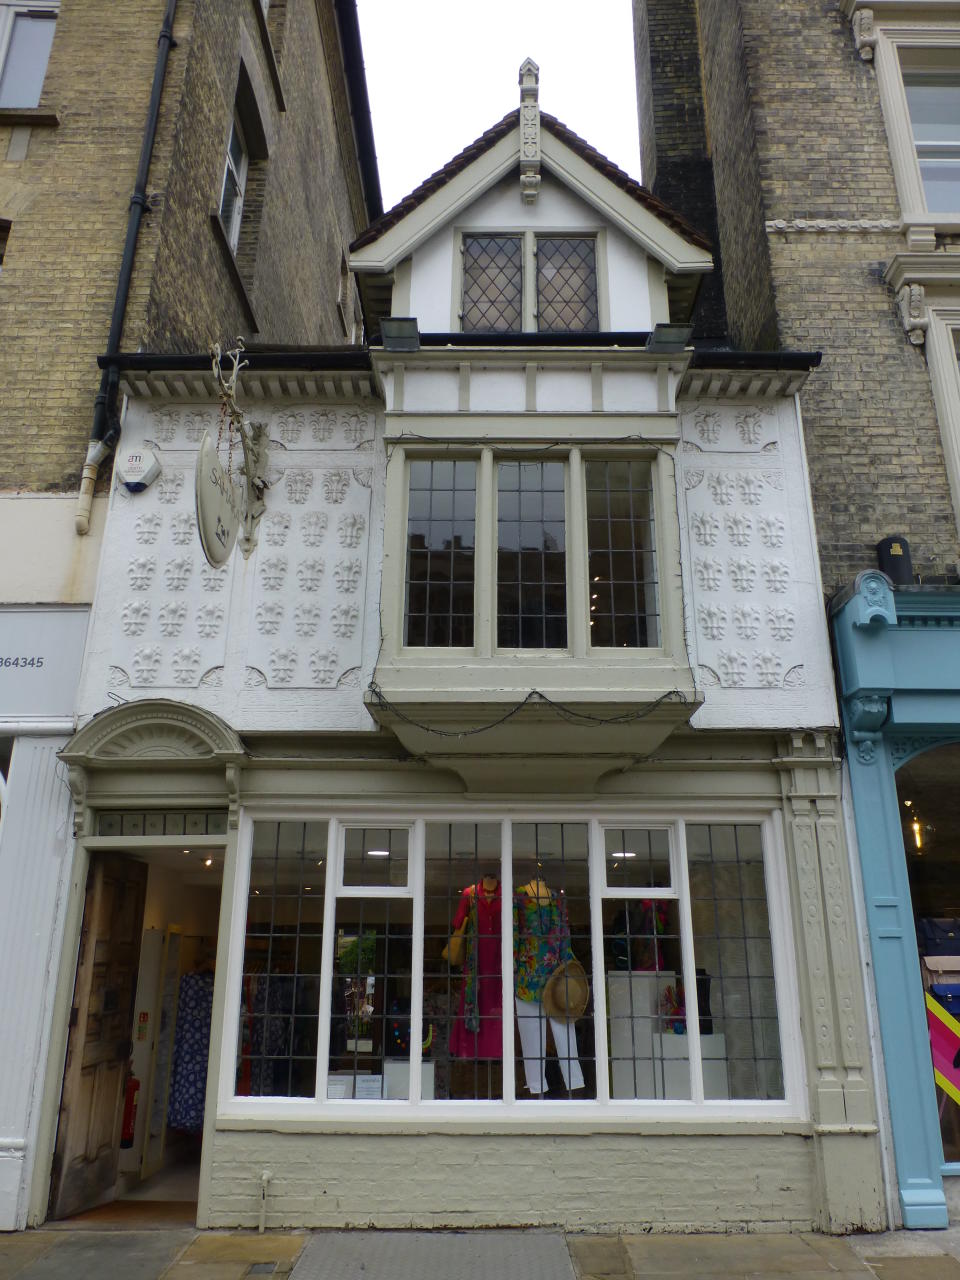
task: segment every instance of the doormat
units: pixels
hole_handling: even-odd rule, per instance
[[[446,1280],[566,1280],[574,1280],[574,1273],[562,1233],[536,1230],[490,1231],[384,1231],[364,1230],[319,1232],[312,1237],[291,1274],[290,1280],[423,1280],[423,1276],[442,1276]]]

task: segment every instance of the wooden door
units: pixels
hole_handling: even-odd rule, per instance
[[[63,1219],[93,1205],[114,1185],[117,1177],[124,1083],[129,1059],[148,867],[143,863],[118,855],[94,853],[91,860],[87,883],[50,1193],[50,1217]]]

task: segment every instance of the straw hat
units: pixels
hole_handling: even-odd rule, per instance
[[[572,959],[558,966],[550,976],[544,988],[541,999],[544,1012],[547,1016],[568,1021],[577,1019],[585,1013],[590,997],[589,981],[583,965],[577,959]]]

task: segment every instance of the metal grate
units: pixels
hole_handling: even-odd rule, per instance
[[[510,462],[498,466],[498,553],[497,572],[498,646],[508,648],[565,648],[567,641],[564,464],[560,462]]]
[[[595,331],[599,328],[595,240],[591,238],[557,237],[540,237],[537,241],[537,303],[538,327],[540,331]]]
[[[522,240],[518,237],[486,236],[465,236],[463,242],[463,286],[462,331],[467,332],[515,332],[521,330],[522,314]]]
[[[645,647],[659,644],[653,498],[650,466],[646,461],[587,461],[586,482],[590,592],[590,636],[592,647]]]
[[[404,628],[404,644],[411,646],[472,646],[474,637],[474,557],[476,489],[476,463],[472,461],[417,461],[410,463],[407,544],[407,571]]]

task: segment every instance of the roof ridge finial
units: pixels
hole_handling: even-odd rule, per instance
[[[541,142],[540,137],[539,78],[539,66],[528,56],[521,65],[519,73],[519,83],[521,91],[520,116],[520,183],[523,202],[531,204],[536,201],[540,184]]]

